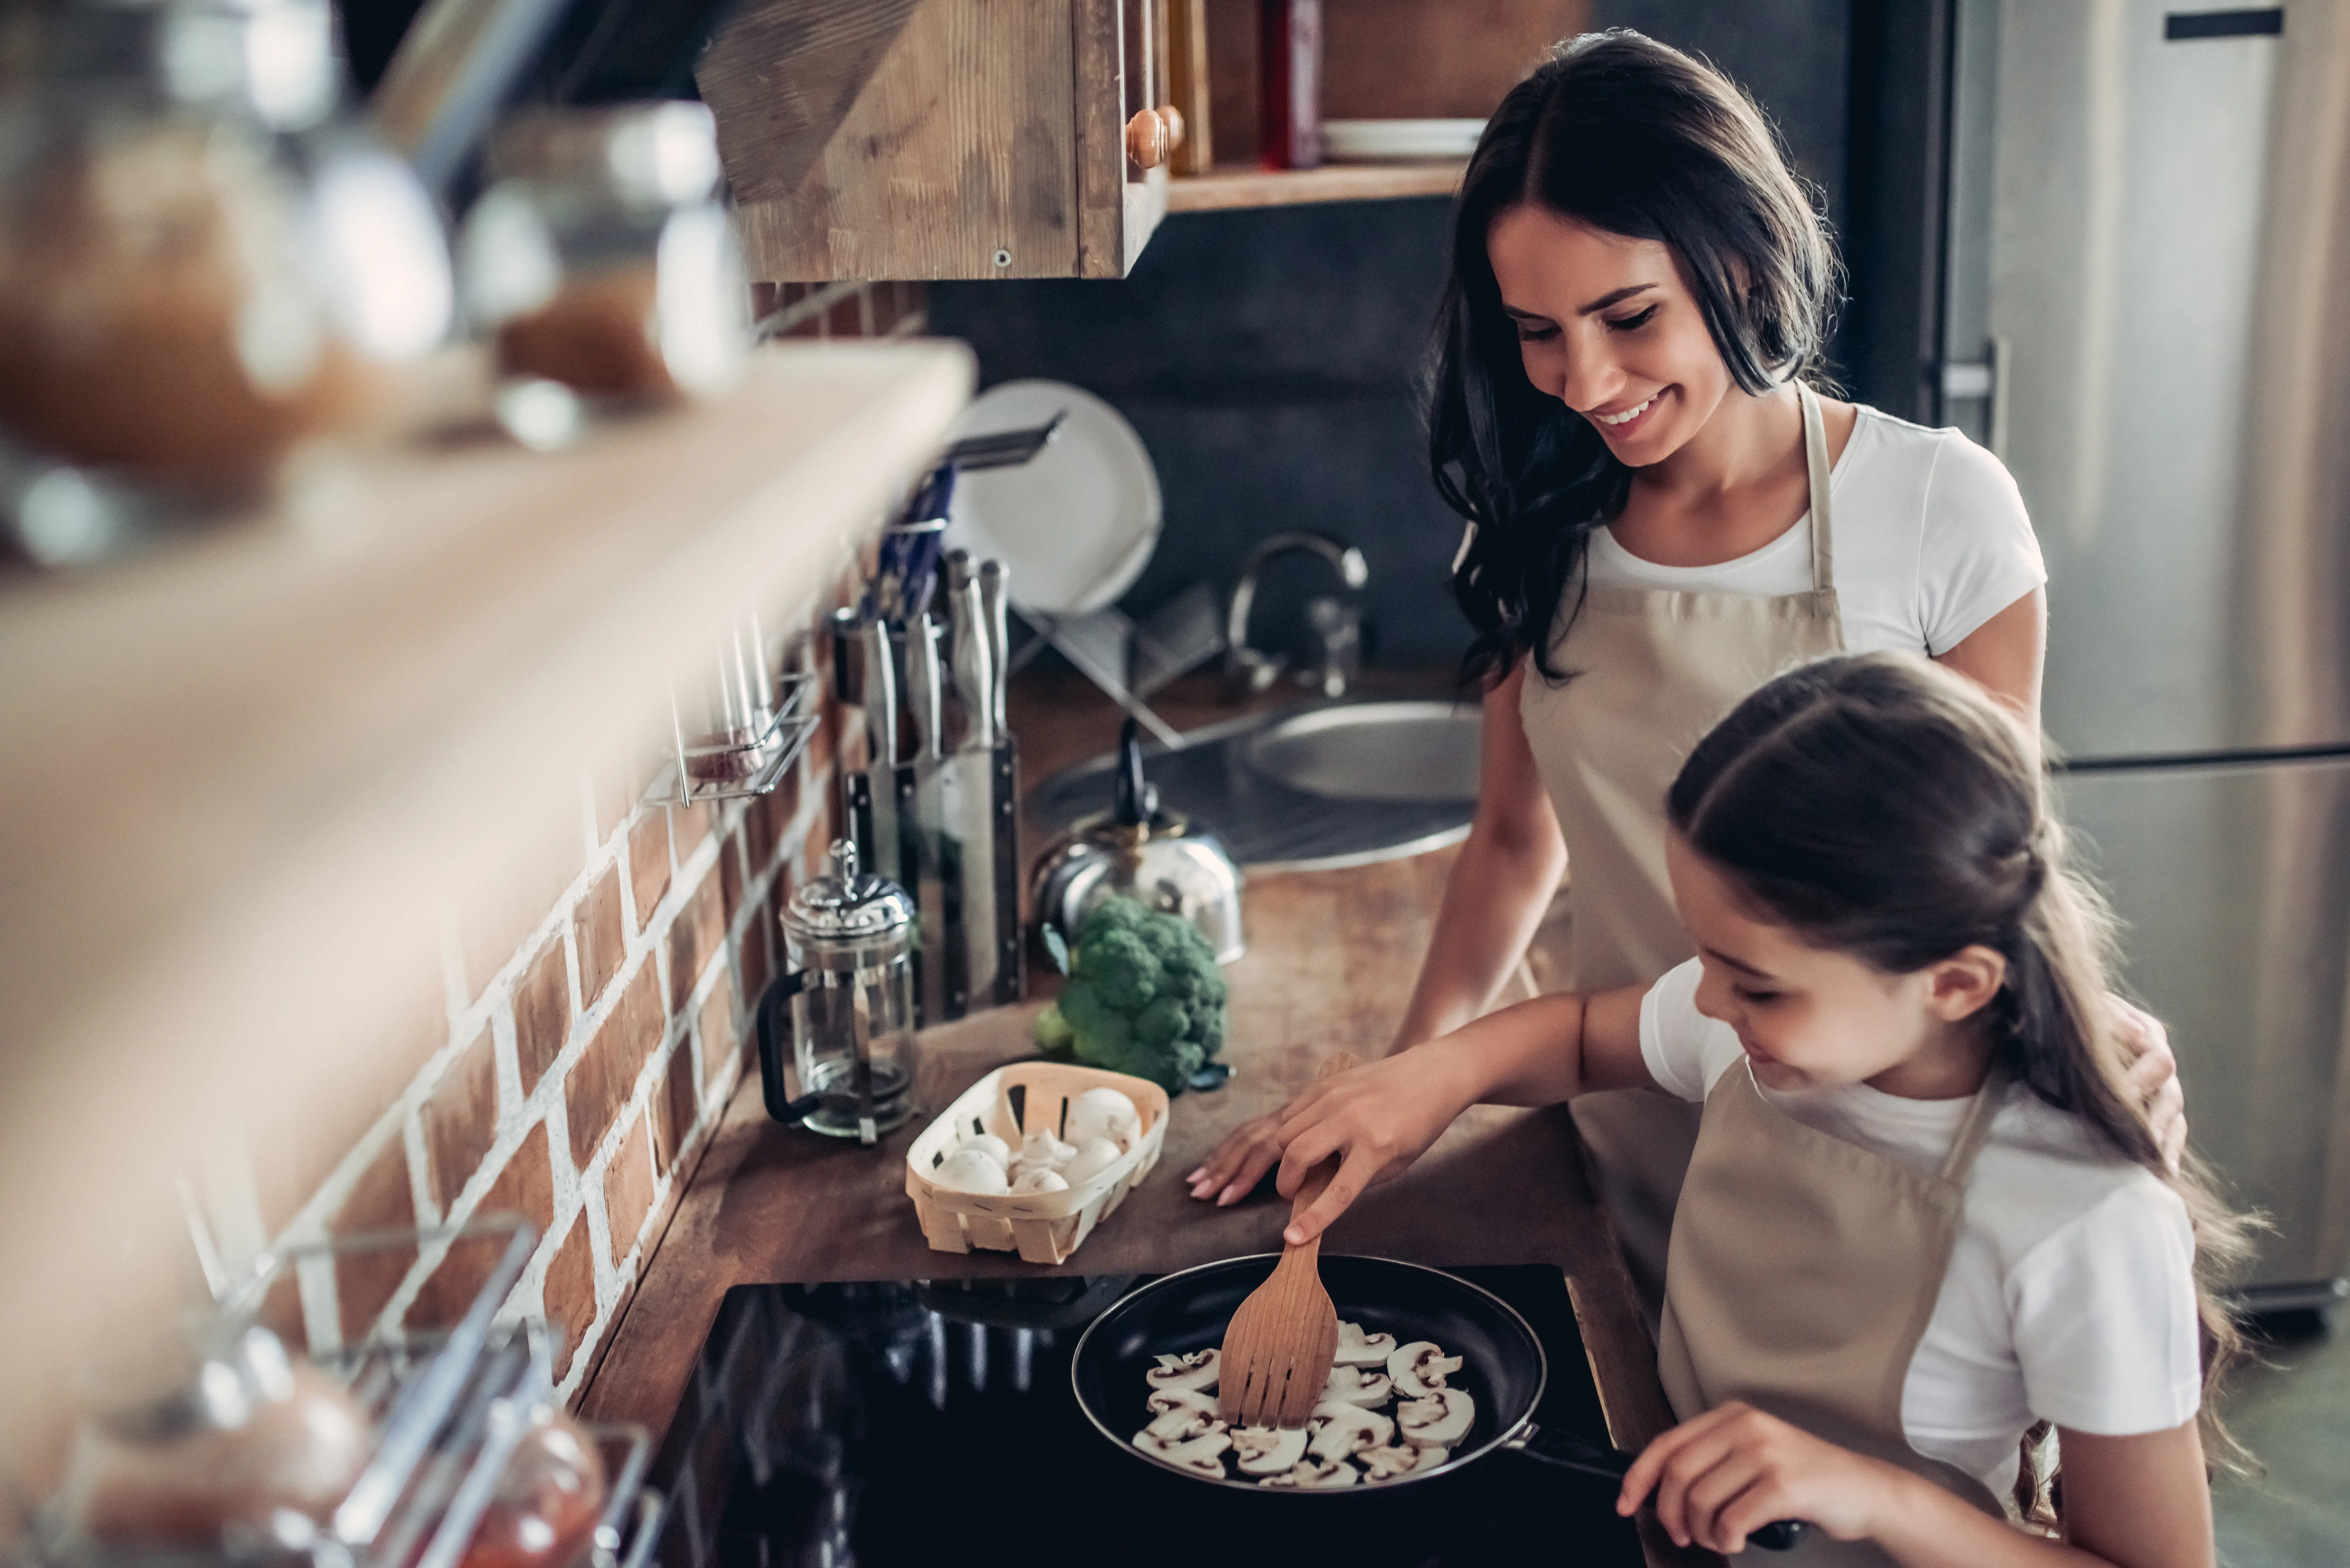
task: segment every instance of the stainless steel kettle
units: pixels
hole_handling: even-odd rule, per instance
[[[1240,903],[1241,871],[1212,830],[1179,814],[1159,810],[1156,790],[1144,776],[1138,722],[1129,717],[1122,729],[1110,811],[1082,819],[1047,849],[1032,872],[1031,908],[1036,919],[1073,943],[1085,917],[1101,901],[1117,894],[1130,897],[1150,908],[1178,914],[1202,931],[1222,964],[1235,961],[1244,951]]]

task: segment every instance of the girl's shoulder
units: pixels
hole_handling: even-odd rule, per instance
[[[2191,1233],[2184,1201],[2155,1173],[2112,1147],[2078,1118],[2017,1087],[1998,1115],[1970,1187],[1969,1210],[1994,1233],[2001,1254],[2011,1266],[2048,1249],[2069,1250],[2082,1236],[2095,1231],[2105,1246],[2164,1253]]]

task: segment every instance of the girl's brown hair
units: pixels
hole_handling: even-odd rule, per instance
[[[1999,1065],[2047,1103],[2079,1118],[2117,1154],[2153,1171],[2183,1198],[2193,1224],[2206,1381],[2203,1422],[2208,1443],[2222,1458],[2240,1452],[2217,1422],[2209,1391],[2241,1347],[2241,1334],[2220,1300],[2223,1282],[2247,1254],[2246,1222],[2219,1201],[2208,1172],[2194,1157],[2169,1169],[2130,1081],[2112,1006],[2114,919],[2096,890],[2068,867],[2065,832],[2052,809],[2037,749],[2023,728],[1975,683],[1914,655],[1872,654],[1828,658],[1791,670],[1751,694],[1695,747],[1667,794],[1670,826],[1727,878],[1760,918],[1792,929],[1812,947],[1851,953],[1886,974],[1911,973],[1978,944],[2003,956],[2008,977],[1990,1012]]]

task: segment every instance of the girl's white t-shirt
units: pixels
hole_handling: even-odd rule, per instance
[[[1993,616],[2047,581],[2043,560],[2017,486],[1999,460],[1955,429],[1927,430],[1863,405],[1848,442],[1831,470],[1833,574],[1846,651],[1945,654]],[[1790,528],[1757,551],[1730,561],[1704,566],[1666,566],[1636,556],[1604,528],[1595,531],[1586,560],[1590,586],[1778,597],[1813,589],[1809,511]]]
[[[1917,1452],[1957,1466],[2004,1498],[2016,1477],[2018,1438],[2036,1419],[2098,1436],[2170,1430],[2194,1417],[2201,1402],[2192,1232],[2182,1199],[2152,1173],[2104,1149],[2082,1123],[2017,1087],[1999,1110],[1965,1190],[1960,1228],[1934,1312],[1907,1374],[1901,1407],[1905,1436]],[[1928,1173],[1939,1171],[1970,1102],[1906,1100],[1859,1084],[1790,1092],[1762,1089],[1766,1101],[1806,1126]],[[1696,1009],[1701,960],[1691,959],[1658,980],[1641,1003],[1641,1045],[1648,1070],[1664,1090],[1686,1100],[1701,1101],[1723,1072],[1742,1065],[1745,1054],[1732,1028]]]

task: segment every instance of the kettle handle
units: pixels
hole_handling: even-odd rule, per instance
[[[1125,720],[1121,729],[1117,764],[1113,770],[1114,787],[1112,818],[1119,826],[1131,827],[1151,822],[1158,815],[1157,794],[1145,777],[1139,722],[1130,716]]]
[[[790,999],[806,988],[806,971],[790,971],[776,979],[763,994],[755,1010],[755,1028],[764,1103],[769,1116],[780,1125],[795,1126],[818,1108],[821,1097],[812,1092],[795,1100],[788,1098],[785,1057],[789,1036],[788,1029],[781,1026],[777,1016]]]

